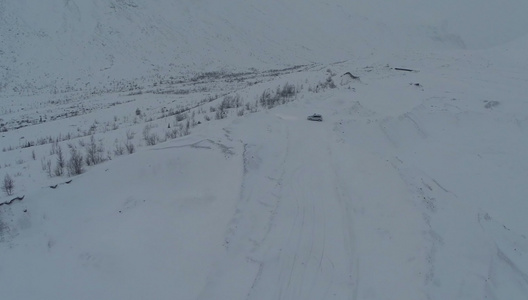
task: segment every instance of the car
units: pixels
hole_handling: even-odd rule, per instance
[[[314,114],[309,116],[308,115],[307,120],[314,121],[320,121],[318,122],[322,121],[322,115],[318,114]]]

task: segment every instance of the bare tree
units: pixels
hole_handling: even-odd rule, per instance
[[[14,181],[10,175],[8,174],[6,174],[3,181],[2,190],[9,196],[13,194],[14,186]]]
[[[46,162],[46,171],[48,175],[48,177],[52,178],[51,177],[53,176],[52,167],[51,169],[52,164],[51,159],[48,159]]]
[[[125,146],[128,154],[131,154],[135,152],[135,147],[132,141],[134,137],[135,133],[129,130],[128,130],[126,134],[127,142],[126,140]]]
[[[64,172],[65,163],[64,156],[62,150],[62,149],[59,144],[56,153],[57,151],[57,163],[54,172],[56,176],[62,176]]]

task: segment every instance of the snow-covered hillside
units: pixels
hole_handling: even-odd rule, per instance
[[[252,0],[193,1],[183,0],[59,0],[41,1],[35,0],[13,1],[1,0],[0,8],[0,93],[30,94],[69,89],[84,89],[103,86],[109,81],[139,81],[146,77],[193,73],[205,71],[267,69],[321,62],[327,63],[390,53],[404,52],[414,55],[419,51],[442,48],[484,48],[508,42],[528,33],[525,13],[528,9],[528,2],[521,0],[511,0],[506,3],[490,1],[484,5],[479,1],[398,0],[388,4],[384,1],[340,1],[298,0],[265,2]]]
[[[428,299],[528,299],[528,101],[526,96],[528,77],[525,1],[510,1],[506,4],[445,1],[394,1],[389,10],[384,1],[217,1],[122,0],[62,1],[0,1],[0,85],[0,186],[0,287],[2,299]],[[323,122],[307,121],[308,114],[322,113]],[[75,169],[75,155],[81,155],[81,169]],[[6,189],[5,178],[13,179],[13,189]]]

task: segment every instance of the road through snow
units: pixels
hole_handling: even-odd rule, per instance
[[[355,295],[357,290],[357,274],[353,217],[350,206],[353,195],[347,194],[334,166],[331,145],[320,124],[282,120],[276,124],[283,133],[278,135],[284,139],[285,155],[284,159],[278,161],[281,165],[274,166],[276,174],[266,174],[266,167],[248,176],[269,177],[276,188],[270,195],[265,191],[252,197],[249,201],[264,201],[271,198],[274,203],[268,231],[263,235],[262,246],[249,255],[260,264],[259,273],[252,284],[249,299],[271,298],[276,299],[323,299],[331,295],[344,298]],[[273,138],[277,130],[271,129],[268,134]],[[269,159],[261,164],[270,164]],[[260,155],[271,159],[271,155]],[[269,143],[275,145],[282,143]]]
[[[333,132],[333,122],[308,122],[293,109],[289,114],[254,116],[245,120],[247,126],[237,126],[231,137],[244,142],[244,176],[240,200],[226,236],[226,256],[216,265],[202,294],[202,299],[363,299],[395,296],[399,299],[423,299],[423,278],[420,274],[425,274],[425,257],[421,256],[419,224],[421,217],[409,203],[400,203],[398,199],[407,199],[405,186],[391,165],[342,141]],[[368,186],[373,182],[383,182],[383,188]],[[391,295],[381,295],[379,291],[391,291]],[[378,289],[379,284],[390,288]]]

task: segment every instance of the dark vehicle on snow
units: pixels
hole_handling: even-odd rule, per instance
[[[322,121],[322,115],[318,114],[314,114],[309,116],[308,115],[307,120],[314,121],[320,121],[318,122]]]

